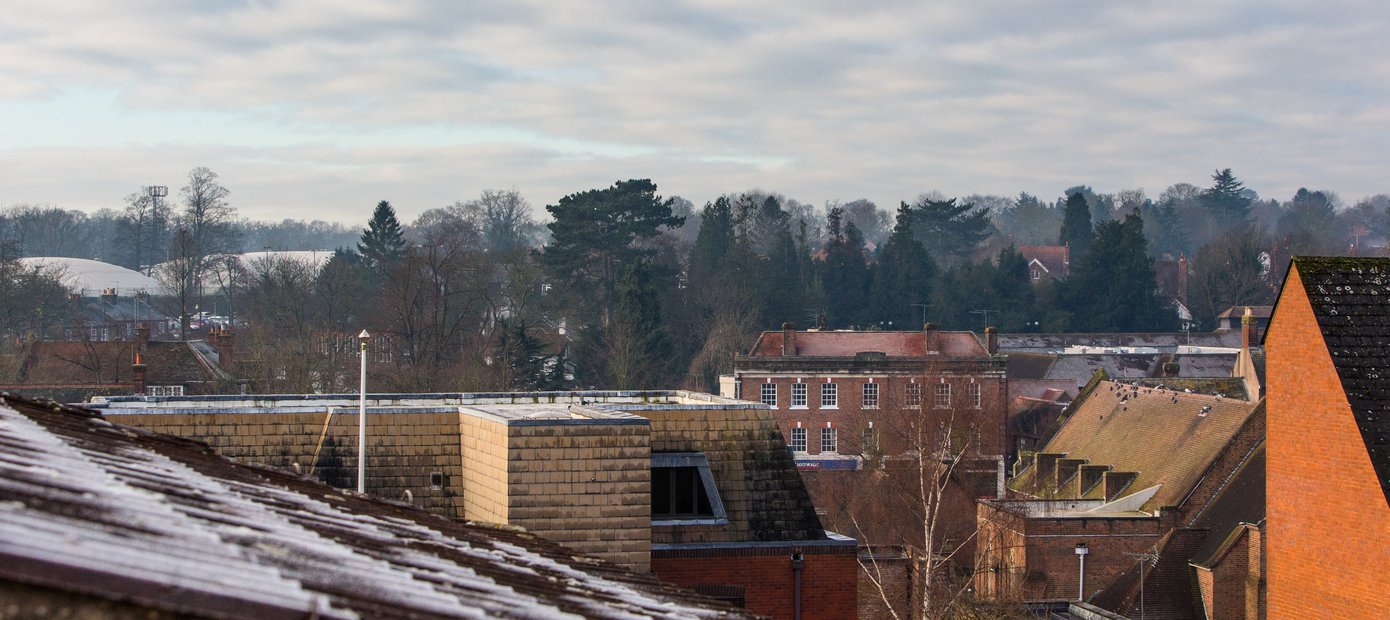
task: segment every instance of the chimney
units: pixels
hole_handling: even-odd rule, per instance
[[[141,354],[137,351],[135,355],[135,361],[132,367],[134,378],[135,389],[136,395],[144,395],[146,391],[146,366],[142,361]]]
[[[935,323],[926,322],[923,327],[925,352],[928,354],[938,354],[937,341],[938,343],[938,337],[936,333],[937,327]]]
[[[1254,320],[1251,308],[1247,306],[1244,309],[1244,313],[1241,319],[1241,343],[1242,349],[1248,350],[1251,345],[1253,325]]]
[[[794,323],[788,322],[782,323],[782,343],[781,356],[797,356],[796,337],[796,332]]]
[[[234,345],[234,333],[228,328],[224,326],[218,329],[218,336],[215,346],[219,354],[218,364],[224,369],[229,369],[233,361]]]
[[[107,304],[114,304],[117,299],[116,289],[112,288],[108,289],[103,289],[101,295],[101,300]]]
[[[986,327],[984,331],[985,347],[989,355],[996,355],[998,352],[998,344],[997,329],[994,327]]]
[[[144,349],[149,341],[150,334],[150,330],[147,323],[141,323],[137,326],[136,333],[136,341],[139,349]]]

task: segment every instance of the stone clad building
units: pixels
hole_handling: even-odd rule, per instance
[[[777,427],[764,406],[690,392],[568,392],[516,394],[419,394],[369,395],[366,488],[371,495],[405,500],[450,518],[515,525],[578,551],[733,602],[753,612],[778,618],[802,618],[853,618],[856,611],[856,542],[824,530]],[[337,487],[356,486],[357,402],[353,394],[182,398],[124,397],[95,404],[110,420],[207,441],[224,456],[314,473]]]

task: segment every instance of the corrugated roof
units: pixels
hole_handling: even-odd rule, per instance
[[[1390,384],[1390,354],[1386,348],[1390,338],[1390,258],[1349,258],[1295,257],[1293,262],[1308,298],[1378,478],[1386,501],[1390,503]]]
[[[930,351],[940,355],[967,357],[987,357],[986,353],[978,338],[971,332],[931,331],[795,331],[796,356],[852,357],[862,352],[879,352],[891,357],[923,357]],[[749,355],[755,357],[782,356],[783,333],[779,331],[767,331],[762,333]]]
[[[87,411],[0,394],[0,578],[205,617],[242,618],[461,618],[715,618],[748,616],[733,608],[597,560],[578,557],[558,545],[517,530],[450,521],[411,507],[343,493],[311,480],[275,470],[238,464],[214,455],[206,445],[116,425]]]
[[[1157,493],[1145,503],[1144,510],[1151,511],[1157,507],[1178,505],[1200,479],[1203,472],[1242,427],[1255,409],[1257,404],[1241,400],[1181,392],[1165,389],[1138,387],[1111,381],[1100,381],[1094,390],[1073,406],[1075,411],[1040,452],[1065,454],[1067,459],[1082,458],[1092,465],[1109,465],[1116,471],[1136,472],[1138,476],[1128,488],[1131,493],[1161,485]],[[1012,487],[1025,492],[1032,491],[1036,474],[1031,468],[1015,480]],[[1044,496],[1067,497],[1067,493],[1044,489]]]

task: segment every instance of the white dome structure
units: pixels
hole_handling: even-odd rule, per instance
[[[28,257],[18,259],[21,264],[29,268],[37,267],[49,271],[59,278],[63,285],[84,296],[97,296],[109,289],[114,289],[117,295],[126,296],[141,292],[157,295],[166,294],[162,285],[155,279],[135,271],[120,266],[94,260],[66,257]]]

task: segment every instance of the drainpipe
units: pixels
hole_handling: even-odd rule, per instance
[[[791,555],[791,559],[794,579],[794,610],[793,620],[801,620],[801,585],[802,573],[804,562],[804,556],[802,552],[796,551]]]
[[[1078,590],[1078,601],[1085,602],[1084,587],[1084,566],[1085,558],[1088,553],[1088,549],[1086,543],[1078,543],[1075,548],[1075,552],[1078,557],[1079,561]]]

